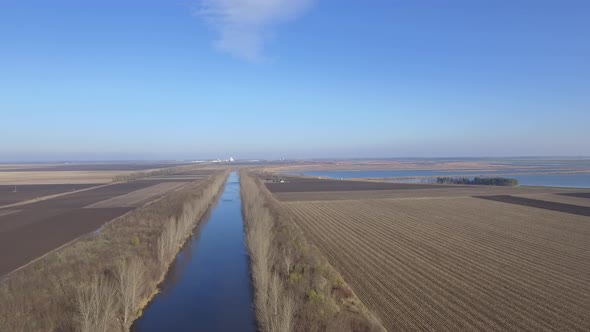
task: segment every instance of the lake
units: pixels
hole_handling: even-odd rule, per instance
[[[288,172],[287,174],[318,177],[341,178],[345,179],[352,178],[405,178],[403,182],[419,182],[424,180],[424,177],[467,176],[465,177],[486,176],[502,176],[517,179],[520,185],[533,186],[575,187],[578,188],[590,188],[590,173],[558,174],[536,174],[531,170],[526,171],[515,169],[508,169],[504,170],[490,170],[483,171],[479,170],[457,171],[433,170],[381,170],[343,171],[339,170],[335,171],[306,171]],[[510,175],[514,173],[526,173],[528,174]]]

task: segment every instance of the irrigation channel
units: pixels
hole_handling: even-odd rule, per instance
[[[253,308],[253,293],[249,268],[248,253],[244,243],[244,233],[239,178],[236,172],[231,172],[219,201],[210,210],[182,249],[172,265],[160,292],[145,310],[143,316],[135,322],[133,330],[142,332],[147,331],[257,331]]]

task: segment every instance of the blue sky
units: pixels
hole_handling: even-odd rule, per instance
[[[0,4],[0,160],[131,159],[192,159],[232,156],[239,158],[398,157],[564,155],[590,155],[590,3],[586,1],[493,0],[432,1],[410,0],[173,0],[149,1],[115,0],[88,1],[70,0],[36,1],[2,0]]]

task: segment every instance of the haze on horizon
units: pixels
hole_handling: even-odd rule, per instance
[[[455,0],[444,2],[417,1],[287,0],[59,1],[5,1],[0,4],[0,110],[2,118],[0,161],[151,159],[260,158],[313,158],[513,156],[590,156],[590,42],[590,4],[586,1],[479,1]]]

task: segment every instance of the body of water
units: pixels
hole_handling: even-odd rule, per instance
[[[517,179],[520,185],[533,186],[575,187],[578,188],[590,188],[590,173],[558,174],[533,174],[533,171],[525,171],[513,169],[507,170],[477,171],[413,170],[390,170],[336,171],[307,171],[291,172],[288,174],[318,177],[339,178],[393,178],[397,177],[404,178],[403,182],[419,182],[426,180],[422,177],[468,176],[466,177],[485,176],[502,176]],[[514,173],[530,173],[532,174],[510,175]]]
[[[239,177],[234,171],[230,176],[218,203],[201,223],[182,250],[172,265],[160,292],[145,310],[143,316],[135,323],[133,331],[257,331],[253,307],[253,292],[250,275],[248,253],[244,243],[244,236]]]

